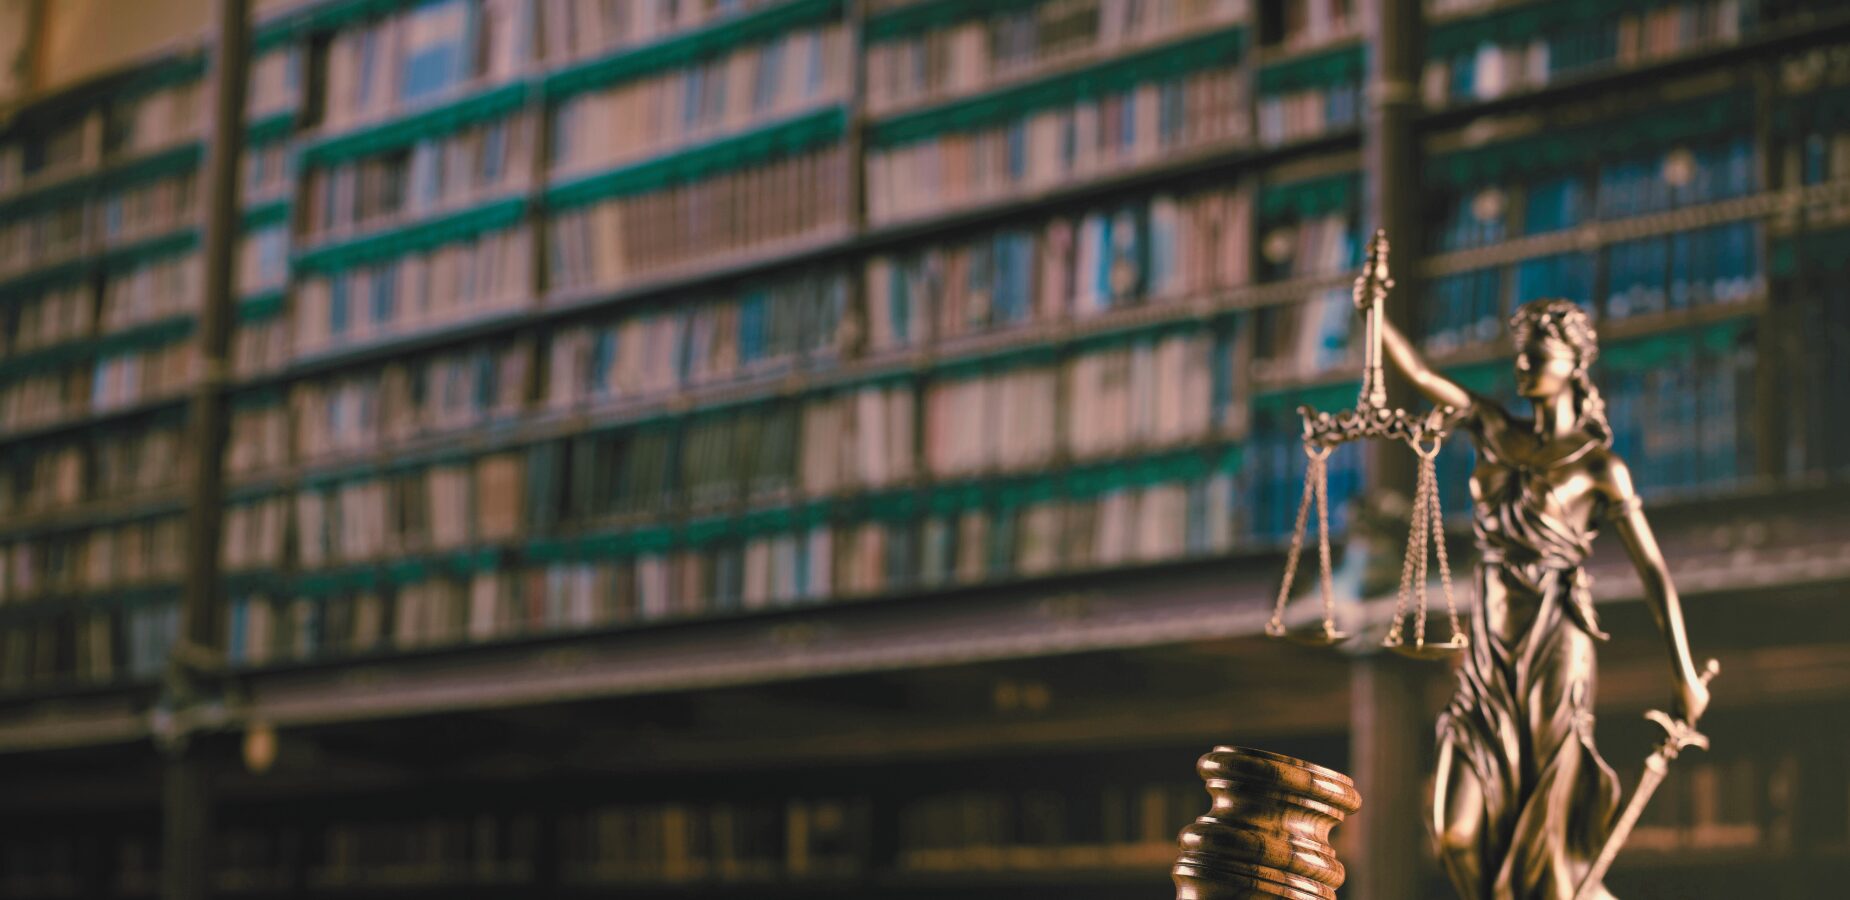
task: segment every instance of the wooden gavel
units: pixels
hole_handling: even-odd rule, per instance
[[[1213,801],[1210,810],[1184,829],[1180,836],[1180,853],[1172,871],[1178,900],[1255,900],[1260,897],[1292,900],[1334,900],[1346,874],[1329,841],[1332,829],[1361,807],[1361,799],[1351,780],[1340,773],[1290,757],[1251,749],[1220,746],[1200,758],[1197,768]]]

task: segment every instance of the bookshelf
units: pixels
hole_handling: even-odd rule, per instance
[[[225,478],[223,650],[247,717],[307,731],[396,730],[402,721],[824,679],[874,680],[1226,640],[1248,655],[1303,476],[1295,407],[1344,405],[1354,388],[1349,277],[1368,227],[1365,137],[1370,46],[1359,5],[1342,0],[773,0],[676,4],[578,0],[315,0],[255,23]],[[1421,300],[1416,330],[1428,353],[1476,389],[1505,394],[1504,322],[1516,302],[1561,293],[1595,310],[1604,340],[1599,377],[1624,454],[1649,494],[1672,510],[1695,593],[1726,595],[1840,579],[1844,522],[1808,503],[1797,522],[1715,503],[1832,489],[1850,458],[1850,434],[1830,406],[1849,375],[1840,261],[1850,201],[1850,138],[1841,127],[1850,21],[1829,4],[1793,0],[1429,2],[1418,115],[1423,234],[1395,236]],[[178,621],[188,390],[195,380],[209,41],[25,105],[0,128],[0,752],[52,755],[139,742]],[[735,803],[710,786],[638,801],[465,804],[395,817],[350,796],[313,816],[230,826],[221,891],[286,896],[546,886],[546,891],[963,890],[1070,885],[1049,873],[1084,857],[1107,886],[1159,867],[1181,799],[1134,800],[1155,775],[1112,796],[1074,791],[763,791]],[[0,893],[40,896],[149,893],[152,825],[136,836],[59,838],[0,863]],[[1718,762],[1659,836],[1663,866],[1717,849],[1705,834],[1756,821],[1805,761]],[[1821,536],[1801,552],[1718,544],[1703,535],[1741,520]],[[1333,525],[1375,474],[1363,458],[1332,459]],[[1191,759],[1221,719],[1152,738]],[[937,777],[984,755],[985,728],[969,727]],[[1797,842],[1777,847],[1822,872],[1842,853]],[[1067,806],[1107,825],[1062,835],[1051,824]],[[631,858],[603,847],[670,840],[680,849]],[[1342,735],[1341,714],[1277,731]],[[1054,735],[1035,745],[1082,757],[1083,739]],[[1443,484],[1458,485],[1471,459],[1451,448]]]

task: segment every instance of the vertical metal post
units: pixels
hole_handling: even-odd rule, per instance
[[[165,900],[205,900],[211,889],[213,810],[210,762],[188,735],[191,709],[213,688],[208,682],[220,667],[219,554],[223,496],[222,463],[226,433],[229,335],[236,301],[233,280],[236,245],[241,223],[239,189],[247,75],[249,0],[219,0],[213,75],[213,109],[205,183],[204,295],[199,310],[200,364],[190,410],[190,495],[188,499],[185,584],[181,600],[180,627],[171,656],[164,704],[175,729],[165,744],[168,756],[163,795],[163,858],[162,895]]]
[[[1350,822],[1357,851],[1349,865],[1350,879],[1344,895],[1353,900],[1396,900],[1423,896],[1434,866],[1423,822],[1425,785],[1433,725],[1423,692],[1431,674],[1415,665],[1379,651],[1353,662],[1351,701],[1352,765],[1358,787],[1366,799],[1365,811]],[[1394,249],[1394,291],[1380,314],[1404,332],[1412,335],[1420,289],[1416,269],[1425,249],[1420,226],[1417,116],[1419,112],[1422,6],[1419,0],[1364,0],[1369,52],[1364,142],[1365,232],[1384,228]],[[1415,472],[1413,456],[1403,445],[1369,442],[1370,492],[1377,498],[1385,491],[1411,498]],[[1417,402],[1404,378],[1390,368],[1385,372],[1388,404],[1410,408]]]
[[[249,0],[221,0],[215,79],[215,105],[207,164],[204,296],[199,315],[201,365],[190,411],[192,486],[188,509],[187,560],[180,635],[182,646],[176,648],[183,663],[200,662],[185,653],[214,655],[220,642],[219,611],[219,550],[224,489],[222,467],[227,428],[226,393],[229,380],[228,352],[230,331],[236,301],[233,281],[236,246],[240,228],[239,189],[245,83],[248,60],[246,20]]]

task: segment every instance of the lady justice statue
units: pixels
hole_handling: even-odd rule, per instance
[[[1455,408],[1478,453],[1470,484],[1476,542],[1481,555],[1475,578],[1479,599],[1457,693],[1439,722],[1439,750],[1431,821],[1445,869],[1465,900],[1564,900],[1612,897],[1600,884],[1605,864],[1594,866],[1614,828],[1620,795],[1617,777],[1595,749],[1593,726],[1597,643],[1603,640],[1583,567],[1602,521],[1616,528],[1643,582],[1644,592],[1664,638],[1677,686],[1675,724],[1691,730],[1709,702],[1708,687],[1692,661],[1681,606],[1625,464],[1611,449],[1612,433],[1597,389],[1588,374],[1599,350],[1588,314],[1568,300],[1528,302],[1512,317],[1517,390],[1533,407],[1524,418],[1438,374],[1383,316],[1376,316],[1388,359],[1434,404]],[[1368,313],[1384,293],[1357,283],[1356,306]],[[1385,252],[1373,277],[1386,281]]]

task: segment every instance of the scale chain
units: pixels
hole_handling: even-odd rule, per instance
[[[1316,485],[1319,538],[1320,574],[1324,613],[1324,626],[1326,634],[1335,633],[1334,589],[1332,568],[1328,504],[1327,463],[1321,459],[1317,462],[1319,470]]]
[[[1323,465],[1323,459],[1312,452],[1309,456],[1304,487],[1288,552],[1286,569],[1273,616],[1267,627],[1269,633],[1276,635],[1284,633],[1283,617],[1300,559],[1307,523],[1308,513],[1314,497],[1314,483],[1319,480],[1319,471]]]
[[[1436,473],[1436,460],[1429,456],[1423,463],[1429,471],[1432,484],[1430,495],[1433,543],[1439,565],[1442,589],[1447,608],[1453,639],[1457,640],[1463,634],[1455,600],[1444,530],[1442,507],[1438,492]]]
[[[1424,647],[1429,606],[1429,591],[1428,587],[1431,556],[1431,548],[1427,538],[1426,530],[1429,524],[1434,524],[1431,503],[1436,497],[1436,474],[1431,460],[1427,459],[1422,462],[1420,476],[1422,497],[1420,501],[1426,511],[1420,518],[1421,533],[1420,538],[1421,549],[1419,563],[1416,647]]]

